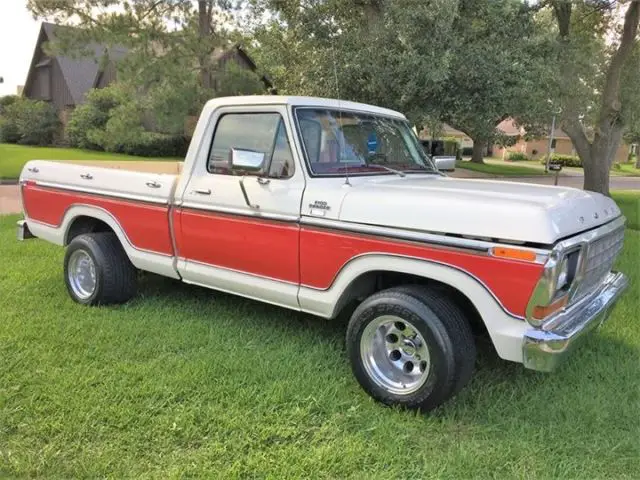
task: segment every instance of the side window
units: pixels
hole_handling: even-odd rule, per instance
[[[280,118],[268,175],[271,178],[290,178],[294,172],[294,162],[284,123]]]
[[[263,153],[265,160],[265,168],[270,178],[288,178],[292,176],[294,169],[294,163],[284,124],[279,113],[243,113],[241,114],[225,114],[218,121],[215,131],[209,155],[207,168],[210,173],[234,175],[235,174],[243,174],[245,172],[234,172],[231,167],[231,149],[246,150]]]

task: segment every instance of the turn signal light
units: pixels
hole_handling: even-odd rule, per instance
[[[547,306],[538,306],[534,307],[533,312],[533,317],[539,320],[543,319],[555,312],[566,306],[568,301],[568,296],[566,295]]]
[[[510,259],[524,261],[534,262],[536,259],[536,253],[529,250],[524,250],[515,248],[503,247],[493,247],[492,252],[493,256],[497,257]]]

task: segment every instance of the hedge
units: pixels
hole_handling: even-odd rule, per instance
[[[168,135],[159,133],[145,132],[135,141],[130,141],[122,145],[120,149],[121,153],[125,153],[131,155],[147,157],[185,157],[189,144],[189,139],[184,136],[178,135]]]
[[[509,152],[507,156],[507,160],[510,161],[524,161],[529,160],[529,158],[525,153],[521,152]]]
[[[550,163],[554,163],[562,165],[564,167],[576,167],[583,168],[582,161],[578,156],[565,155],[557,154],[553,154],[550,159]],[[541,163],[544,164],[546,163],[546,156],[541,158]]]

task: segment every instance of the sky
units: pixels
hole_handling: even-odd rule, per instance
[[[24,85],[30,62],[35,46],[40,25],[39,21],[34,20],[26,8],[26,0],[0,0],[0,77],[4,77],[4,83],[0,84],[0,95],[15,94],[18,85]]]

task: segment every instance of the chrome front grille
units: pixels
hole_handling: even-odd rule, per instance
[[[593,240],[586,245],[586,257],[584,260],[583,272],[573,299],[575,301],[596,290],[598,286],[602,284],[605,278],[612,268],[613,264],[623,245],[624,233],[624,227],[621,227],[609,233]]]

